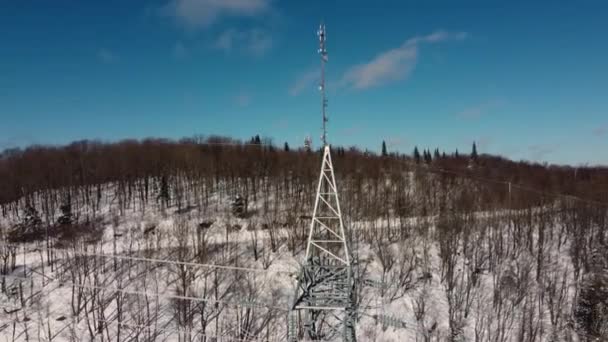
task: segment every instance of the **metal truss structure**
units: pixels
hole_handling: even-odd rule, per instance
[[[324,85],[324,63],[328,60],[325,48],[325,28],[322,24],[319,29],[320,49],[322,68],[321,84],[323,117],[323,134],[322,139],[324,144],[323,157],[306,251],[306,258],[299,275],[295,298],[289,320],[289,341],[340,341],[351,342],[355,341],[355,305],[353,272],[349,247],[341,212],[330,149],[326,141],[326,124],[327,120],[325,112],[327,102],[325,98]]]

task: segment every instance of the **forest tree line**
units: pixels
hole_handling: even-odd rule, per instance
[[[152,179],[161,179],[180,173],[217,182],[225,178],[254,179],[250,184],[254,187],[260,184],[256,181],[268,177],[312,180],[316,179],[320,160],[320,153],[312,153],[303,149],[290,149],[287,143],[281,147],[274,146],[271,139],[260,139],[258,135],[246,143],[226,137],[213,136],[209,137],[185,138],[178,141],[163,139],[126,140],[113,143],[83,140],[64,146],[31,146],[23,150],[17,149],[6,150],[0,154],[0,204],[4,205],[44,190],[68,188],[84,188],[91,191],[101,184],[119,182],[145,181],[144,187],[147,192]],[[336,166],[336,173],[343,178],[361,177],[370,179],[422,168],[427,171],[448,170],[467,177],[504,181],[550,193],[560,193],[608,203],[608,167],[577,167],[541,164],[523,161],[515,162],[499,156],[489,155],[478,155],[474,145],[471,154],[441,153],[437,149],[432,153],[426,150],[420,153],[416,147],[412,154],[388,153],[383,142],[381,154],[361,150],[356,147],[333,147],[333,156]]]

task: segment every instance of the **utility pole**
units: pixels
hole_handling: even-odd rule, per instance
[[[320,84],[323,125],[322,139],[324,147],[324,151],[306,251],[305,262],[300,271],[295,297],[289,319],[288,336],[290,342],[303,341],[334,341],[355,342],[355,317],[356,305],[352,261],[341,212],[330,149],[327,140],[327,124],[324,70],[327,59],[325,26],[321,24],[317,33],[319,38],[321,61],[321,79]]]

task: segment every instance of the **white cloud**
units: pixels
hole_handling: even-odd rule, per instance
[[[467,37],[467,33],[463,32],[459,32],[453,33],[445,31],[437,31],[433,33],[425,36],[418,36],[408,39],[400,46],[378,54],[370,61],[352,67],[345,72],[340,82],[341,86],[357,89],[365,89],[405,79],[410,75],[416,64],[418,57],[419,46],[423,43],[437,43],[452,40],[462,40]]]
[[[273,47],[273,40],[269,32],[262,29],[255,28],[248,30],[243,30],[229,29],[221,33],[218,37],[214,45],[214,47],[227,53],[229,53],[236,50],[248,53],[258,57],[263,55]]]
[[[311,69],[311,70],[301,73],[290,87],[288,91],[291,96],[296,96],[308,89],[317,89],[318,87],[317,83],[318,83],[320,76],[319,69]]]
[[[346,71],[340,84],[357,89],[364,89],[403,79],[409,75],[415,65],[417,57],[417,47],[414,45],[406,45],[401,47],[381,53],[370,61],[366,63],[355,66]]]
[[[115,62],[119,59],[117,55],[113,52],[105,48],[100,48],[97,53],[97,57],[104,63],[108,63],[107,64]]]
[[[238,16],[253,17],[267,12],[270,8],[270,0],[170,0],[161,10],[162,13],[174,18],[179,24],[189,29],[197,29],[209,27],[213,24],[220,18],[224,16]]]
[[[425,36],[418,36],[408,39],[405,43],[405,45],[414,45],[420,43],[435,43],[442,42],[450,40],[460,41],[465,39],[468,37],[468,33],[464,32],[451,32],[440,30]]]

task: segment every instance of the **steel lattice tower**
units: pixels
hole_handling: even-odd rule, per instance
[[[323,157],[312,218],[309,231],[305,263],[302,267],[298,280],[298,285],[289,321],[289,341],[340,341],[351,342],[355,341],[355,308],[353,272],[350,253],[341,212],[330,149],[327,143],[326,125],[327,121],[324,72],[327,59],[325,26],[321,23],[318,33],[320,45],[319,52],[321,56],[321,76],[320,87],[322,103],[323,125]]]

